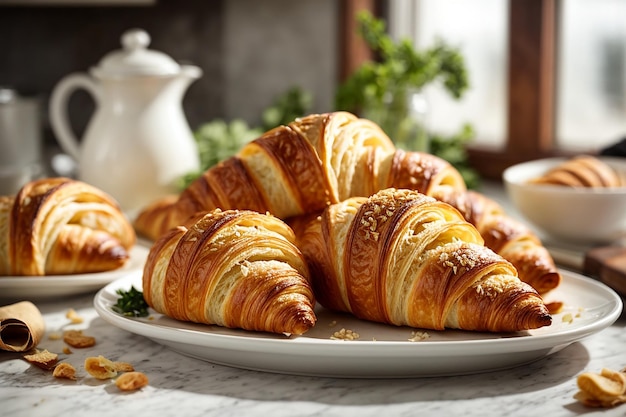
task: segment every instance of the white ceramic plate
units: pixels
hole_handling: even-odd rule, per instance
[[[68,275],[34,276],[0,276],[0,299],[8,298],[13,299],[26,299],[30,300],[60,296],[67,296],[80,294],[98,290],[104,286],[130,273],[142,271],[148,252],[147,248],[137,245],[131,250],[129,261],[121,268],[116,270],[96,273]]]
[[[142,288],[140,274],[129,275],[106,286],[97,293],[94,302],[95,309],[104,320],[127,331],[147,337],[180,353],[214,363],[253,370],[302,375],[362,378],[392,378],[426,376],[456,375],[503,369],[534,361],[556,352],[577,341],[609,326],[619,317],[623,303],[616,293],[601,283],[567,271],[562,271],[564,282],[546,301],[563,301],[565,305],[563,312],[555,315],[551,326],[533,331],[510,334],[493,334],[456,331],[427,331],[429,338],[421,341],[408,341],[414,336],[413,329],[390,326],[358,320],[350,316],[331,313],[323,309],[318,309],[318,321],[315,327],[303,336],[289,338],[285,336],[250,332],[177,321],[152,311],[150,318],[129,318],[113,312],[111,308],[116,302],[118,289]],[[352,341],[332,340],[329,336],[343,328],[350,329],[360,334],[359,340]],[[572,314],[573,322],[563,321],[564,314]]]

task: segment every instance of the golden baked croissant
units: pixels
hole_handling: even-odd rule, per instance
[[[129,258],[129,251],[136,241],[135,231],[114,200],[106,193],[88,184],[66,178],[46,178],[26,183],[15,196],[5,196],[0,199],[0,275],[43,275],[89,273],[116,269],[125,264]]]
[[[143,291],[146,302],[157,311],[175,319],[249,330],[302,335],[315,324],[316,318],[313,309],[315,303],[306,263],[299,249],[294,245],[295,237],[292,230],[283,222],[274,216],[251,211],[217,210],[192,217],[187,225],[172,229],[156,241],[150,250],[143,273]]]
[[[431,155],[397,150],[384,132],[374,123],[345,112],[309,115],[269,131],[245,146],[237,155],[222,162],[208,170],[177,197],[169,197],[155,202],[140,212],[134,224],[139,233],[154,240],[171,228],[180,225],[196,212],[216,209],[248,209],[263,213],[267,211],[282,219],[298,215],[320,211],[328,205],[353,196],[368,196],[383,188],[413,188],[428,194],[439,187],[466,188],[463,178],[447,161]]]
[[[626,186],[626,179],[624,175],[615,170],[609,165],[603,161],[591,155],[578,155],[559,164],[541,176],[533,179],[530,182],[537,184],[546,184],[576,187],[621,187]]]
[[[319,216],[293,219],[292,225],[310,268],[315,294],[320,304],[332,310],[349,312],[360,318],[385,323],[432,329],[454,328],[467,330],[505,332],[533,329],[551,324],[551,317],[539,294],[516,276],[516,270],[509,262],[486,247],[478,231],[452,206],[414,191],[387,189],[379,192],[369,198],[355,197],[330,206]]]
[[[395,148],[389,138],[372,122],[344,112],[324,114],[313,114],[268,132],[246,146],[235,156],[208,170],[179,195],[157,201],[142,211],[134,222],[139,233],[153,240],[172,228],[181,224],[196,212],[216,209],[249,209],[263,213],[267,211],[282,219],[299,215],[319,212],[328,205],[356,196],[369,196],[384,188],[411,189],[432,196],[462,195],[467,191],[463,177],[450,163],[436,156],[420,152],[406,152]],[[525,240],[525,244],[512,246],[511,241],[521,242],[523,234],[519,224],[509,217],[500,215],[490,220],[486,210],[478,229],[486,235],[487,245],[515,263],[523,280],[540,282],[542,291],[555,283],[554,266],[551,256],[536,238]],[[531,249],[532,256],[520,254],[518,249]],[[490,230],[489,225],[497,226],[497,230]],[[547,276],[544,264],[550,268]],[[535,275],[543,277],[540,281]]]
[[[512,263],[517,269],[519,278],[534,287],[541,295],[557,287],[561,280],[561,275],[557,268],[551,255],[541,242],[538,236],[523,223],[506,214],[502,207],[494,200],[478,192],[470,190],[465,191],[440,189],[432,195],[437,199],[445,202],[458,209],[465,219],[477,228],[484,240],[485,245]]]
[[[135,220],[135,227],[139,233],[154,240],[171,228],[181,224],[197,212],[216,209],[248,209],[263,213],[267,211],[282,219],[321,210],[328,204],[342,200],[351,195],[357,195],[378,189],[379,183],[371,184],[378,178],[370,173],[378,168],[379,161],[396,150],[391,141],[377,125],[370,121],[345,112],[327,114],[312,115],[296,120],[287,126],[281,126],[267,132],[259,138],[244,146],[238,154],[209,169],[176,198],[158,201],[141,212]]]

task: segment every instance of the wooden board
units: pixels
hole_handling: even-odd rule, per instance
[[[599,280],[612,288],[622,296],[626,298],[626,247],[620,246],[605,246],[591,249],[585,255],[583,267],[583,273]]]

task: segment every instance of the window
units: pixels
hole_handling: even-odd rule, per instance
[[[395,37],[410,36],[418,48],[430,46],[437,36],[463,50],[470,77],[471,89],[460,102],[456,102],[442,91],[431,87],[427,93],[430,104],[429,126],[432,130],[444,133],[455,132],[465,120],[474,125],[478,137],[470,150],[470,159],[485,177],[499,179],[503,170],[515,162],[553,155],[596,151],[626,136],[626,0],[598,0],[591,2],[583,0],[510,0],[506,2],[499,0],[395,0],[386,3],[389,31]],[[367,7],[374,11],[378,1],[352,0],[352,5]]]

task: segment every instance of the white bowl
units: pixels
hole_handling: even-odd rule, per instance
[[[626,237],[626,187],[612,188],[577,188],[554,185],[530,184],[529,180],[539,177],[549,169],[567,160],[567,158],[548,158],[521,163],[507,168],[503,174],[503,181],[509,198],[521,215],[537,228],[556,240],[587,244],[608,243]],[[621,172],[626,172],[626,158],[598,157],[603,161]]]

